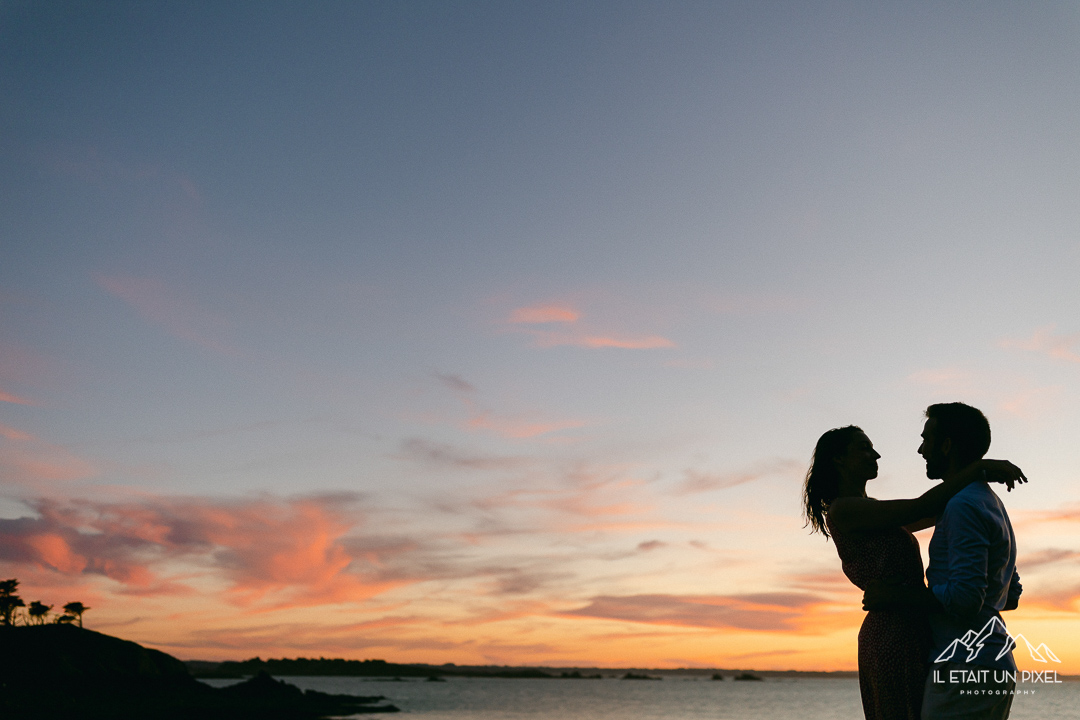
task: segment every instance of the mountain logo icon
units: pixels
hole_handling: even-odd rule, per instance
[[[1049,661],[1060,663],[1060,659],[1043,643],[1035,647],[1021,634],[1014,636],[1009,633],[1001,619],[995,616],[988,621],[979,632],[968,630],[963,637],[954,639],[939,655],[934,662],[938,663],[951,661],[962,646],[967,652],[966,658],[962,660],[969,663],[974,661],[982,650],[986,641],[997,631],[1005,636],[1006,640],[1001,650],[997,654],[994,660],[999,660],[1016,647],[1022,639],[1034,661],[1045,663]]]

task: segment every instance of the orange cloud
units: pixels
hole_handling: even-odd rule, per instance
[[[228,328],[227,322],[199,307],[192,301],[183,297],[171,287],[156,279],[125,276],[100,276],[95,279],[104,290],[132,306],[143,318],[165,330],[173,336],[227,356],[236,356],[240,354],[223,340]]]
[[[1051,324],[1046,326],[1036,329],[1031,337],[1025,340],[1004,339],[1000,343],[1000,347],[1043,353],[1052,358],[1076,363],[1080,361],[1080,353],[1073,351],[1073,347],[1080,342],[1080,332],[1069,335],[1056,334],[1052,333],[1056,325]]]
[[[86,565],[85,559],[79,556],[72,551],[65,539],[58,534],[46,533],[44,534],[27,536],[23,541],[27,547],[33,550],[37,560],[40,564],[66,574],[74,574],[82,571]]]
[[[509,322],[517,324],[575,323],[579,318],[581,314],[574,308],[568,306],[551,304],[549,305],[540,305],[515,309],[510,315]]]
[[[195,563],[229,583],[228,597],[242,606],[266,601],[270,606],[337,603],[365,599],[402,584],[402,579],[379,577],[377,550],[354,551],[345,535],[359,522],[355,514],[337,508],[355,505],[354,497],[335,496],[289,500],[215,501],[194,498],[180,499],[161,498],[129,503],[98,503],[82,500],[65,501],[39,500],[31,504],[40,518],[0,519],[0,560],[49,568],[64,574],[101,574],[141,592],[160,582],[155,567],[168,571],[171,561]],[[167,582],[160,586],[171,592],[177,588]]]

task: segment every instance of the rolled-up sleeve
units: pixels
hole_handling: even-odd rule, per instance
[[[968,504],[949,505],[946,512],[949,516],[946,523],[939,523],[939,527],[947,527],[948,566],[947,581],[932,586],[931,590],[948,613],[962,619],[973,617],[982,609],[988,586],[988,574],[987,570],[990,538],[986,528],[977,512]]]

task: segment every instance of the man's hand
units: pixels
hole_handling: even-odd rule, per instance
[[[979,461],[980,468],[984,471],[985,481],[1004,484],[1010,492],[1016,484],[1023,484],[1027,482],[1027,478],[1019,467],[1006,460],[994,460],[984,459]]]
[[[940,611],[942,607],[930,590],[924,586],[901,585],[896,578],[891,577],[883,580],[876,580],[870,582],[864,592],[863,599],[863,609],[868,611],[895,608],[899,606],[908,606],[921,607],[931,611]]]

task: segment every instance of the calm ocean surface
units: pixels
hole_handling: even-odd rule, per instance
[[[661,681],[627,681],[608,678],[601,680],[448,678],[446,682],[428,682],[410,679],[403,682],[341,677],[289,677],[281,678],[303,689],[358,695],[382,695],[406,713],[430,720],[861,720],[862,715],[857,678],[768,678],[762,682],[741,682],[667,677]],[[1016,696],[1011,717],[1015,720],[1080,720],[1080,681],[1059,684],[1025,686],[1020,689],[1035,689],[1034,694]],[[236,681],[207,681],[218,687]]]

